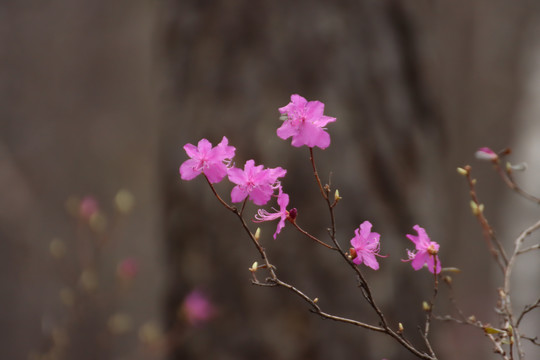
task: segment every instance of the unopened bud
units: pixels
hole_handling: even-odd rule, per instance
[[[249,267],[249,271],[253,272],[257,271],[258,267],[258,263],[256,260],[252,265],[250,269]]]
[[[477,216],[481,213],[480,212],[478,205],[475,201],[471,200],[470,203],[470,205],[473,215]]]
[[[294,208],[290,210],[288,214],[288,218],[292,221],[294,222],[297,216],[298,212],[296,208]]]
[[[254,235],[254,238],[256,242],[259,242],[260,236],[261,231],[259,227],[258,227]]]
[[[452,277],[448,276],[444,276],[443,280],[449,285],[453,284],[452,283]]]
[[[355,248],[352,248],[352,246],[349,250],[349,257],[352,261],[353,260],[357,257],[357,254]]]
[[[466,169],[459,167],[458,166],[457,171],[460,175],[464,176],[468,175],[469,172]]]
[[[313,301],[315,304],[318,303],[319,299],[317,298],[316,297]]]
[[[404,331],[404,327],[402,323],[400,321],[398,324],[398,333],[400,334]]]
[[[472,185],[476,185],[477,183],[477,179],[472,179],[471,181]]]
[[[337,188],[334,195],[334,198],[336,202],[342,199],[342,198],[339,193],[339,191]]]
[[[518,171],[524,171],[528,168],[527,163],[523,162],[518,164],[512,165],[511,163],[507,162],[506,164],[506,168],[507,172]]]
[[[423,301],[422,304],[422,309],[427,312],[428,311],[432,310],[431,309],[431,307],[429,303],[425,301]]]

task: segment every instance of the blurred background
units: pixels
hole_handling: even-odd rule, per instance
[[[517,178],[528,191],[539,194],[540,158],[540,7],[534,1],[435,1],[361,0],[276,2],[235,0],[218,1],[152,0],[2,1],[0,12],[0,359],[327,359],[412,359],[409,353],[384,336],[316,317],[298,298],[282,290],[252,286],[247,268],[259,258],[234,216],[220,206],[201,177],[191,182],[180,181],[178,167],[187,157],[181,146],[206,138],[215,144],[225,135],[237,149],[236,164],[249,160],[289,169],[282,185],[299,211],[298,222],[315,235],[324,237],[329,220],[311,173],[307,148],[296,149],[274,135],[280,123],[277,108],[287,104],[292,93],[326,103],[325,113],[339,119],[328,127],[333,145],[315,153],[323,182],[330,179],[343,198],[337,209],[338,238],[345,247],[360,223],[369,219],[382,237],[381,271],[363,271],[391,324],[404,323],[406,335],[420,345],[417,326],[423,322],[421,303],[431,295],[431,276],[400,262],[412,244],[404,237],[419,223],[441,247],[442,264],[462,269],[454,278],[455,296],[465,314],[496,324],[493,310],[501,277],[483,242],[481,230],[469,209],[468,187],[455,168],[471,163],[487,217],[508,250],[519,232],[539,218],[538,208],[508,191],[487,164],[473,159],[477,147],[514,148],[510,161],[529,163],[529,170]],[[333,254],[327,253],[286,227],[276,242],[271,238],[275,224],[262,224],[262,240],[283,279],[316,298],[328,312],[376,323],[348,268]],[[449,323],[433,324],[433,341],[441,359],[494,359],[490,344],[478,330]],[[539,254],[525,254],[515,273],[514,291],[517,310],[538,298]],[[538,312],[523,327],[538,336]],[[440,314],[449,311],[447,290],[441,290]],[[526,347],[530,358],[539,358],[538,347]],[[227,200],[230,186],[220,183],[218,189]]]

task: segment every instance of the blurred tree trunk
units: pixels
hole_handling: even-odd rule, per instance
[[[137,328],[149,320],[160,321],[162,296],[160,192],[158,185],[158,141],[159,129],[156,81],[159,77],[154,66],[154,38],[156,3],[144,1],[41,1],[3,2],[0,6],[1,65],[0,82],[0,182],[1,286],[0,359],[27,359],[30,353],[48,353],[56,341],[55,360],[63,350],[69,359],[141,358],[138,346]],[[80,290],[81,272],[89,263],[78,264],[80,234],[95,239],[87,229],[67,214],[63,204],[71,196],[84,196],[90,194],[96,198],[107,221],[111,244],[106,248],[95,266],[99,281],[97,290],[90,294]],[[117,297],[115,269],[118,262],[129,255],[140,263],[140,272],[127,297]],[[114,229],[114,196],[119,189],[127,189],[135,196],[136,206]],[[125,335],[115,335],[110,331],[111,317],[119,312],[132,318],[132,329]],[[75,310],[77,316],[69,316],[71,309],[62,305],[59,292],[66,287],[75,292],[75,304],[86,307]],[[64,260],[54,260],[48,246],[55,237],[66,244],[67,252]]]

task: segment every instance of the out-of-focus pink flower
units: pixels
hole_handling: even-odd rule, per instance
[[[184,146],[185,151],[190,158],[181,164],[179,171],[183,180],[191,180],[203,172],[211,183],[219,183],[227,174],[227,160],[230,161],[234,156],[235,152],[235,148],[228,145],[228,139],[224,136],[219,144],[214,147],[207,139],[200,139],[197,147],[189,143]]]
[[[84,197],[81,201],[79,205],[79,213],[82,218],[88,220],[99,211],[99,206],[97,200],[92,196],[89,195]]]
[[[137,274],[139,270],[139,265],[138,261],[134,258],[126,258],[120,262],[117,267],[117,274],[120,279],[125,280],[130,280],[134,278]]]
[[[183,313],[186,317],[188,322],[192,325],[201,325],[207,322],[211,319],[216,315],[216,310],[213,304],[208,299],[205,294],[198,290],[193,290],[186,296],[182,304],[181,309]]]
[[[286,170],[282,169],[281,167],[264,169],[263,165],[255,166],[254,160],[248,160],[245,164],[244,169],[234,168],[229,169],[228,174],[229,180],[237,185],[231,190],[231,200],[235,203],[243,201],[247,197],[257,205],[261,206],[266,204],[270,199],[275,190],[279,185],[278,178],[282,177],[286,174]]]
[[[487,161],[492,161],[498,159],[498,156],[494,151],[487,147],[483,147],[476,151],[475,156],[477,159]]]
[[[350,242],[353,250],[351,255],[357,255],[352,258],[354,263],[358,265],[363,263],[367,266],[375,270],[380,268],[375,256],[379,256],[380,246],[380,234],[375,232],[371,232],[372,224],[368,221],[364,221],[355,231],[355,235]]]
[[[280,220],[277,226],[276,231],[273,236],[274,239],[276,239],[278,235],[285,225],[285,222],[290,213],[286,209],[289,203],[289,194],[283,193],[281,185],[279,191],[277,198],[277,202],[280,207],[279,211],[271,213],[263,209],[259,209],[254,221],[254,222],[272,221],[279,218]]]
[[[322,149],[327,148],[330,144],[330,137],[324,128],[328,123],[336,121],[336,118],[323,115],[324,109],[324,103],[317,101],[308,101],[300,95],[291,95],[291,102],[286,106],[279,108],[279,112],[287,117],[281,127],[277,129],[277,135],[284,140],[292,136],[292,146],[299,147],[305,145],[311,148],[316,146]]]
[[[410,261],[412,266],[415,270],[421,269],[426,263],[429,271],[433,273],[440,273],[441,269],[441,264],[438,256],[439,244],[435,242],[431,241],[424,228],[416,225],[412,228],[418,232],[418,236],[407,234],[406,236],[415,244],[416,252],[407,250],[408,256],[408,260],[401,260],[405,262]]]

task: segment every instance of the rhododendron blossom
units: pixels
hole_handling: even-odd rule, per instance
[[[475,153],[475,157],[480,160],[491,161],[495,160],[499,157],[498,156],[494,151],[487,147],[482,147]]]
[[[296,94],[291,96],[291,102],[285,106],[278,109],[281,114],[286,115],[286,119],[281,127],[277,129],[277,135],[284,140],[292,136],[292,146],[299,147],[305,145],[311,148],[316,146],[322,149],[327,148],[330,144],[330,137],[323,127],[329,123],[336,121],[336,118],[323,115],[324,107],[324,103],[317,101],[308,101],[301,96]]]
[[[203,172],[211,183],[219,183],[227,174],[227,164],[234,156],[235,152],[235,148],[228,145],[228,139],[224,136],[219,144],[215,147],[206,139],[200,140],[197,147],[189,143],[184,146],[185,151],[190,158],[181,164],[179,171],[183,180],[191,180]]]
[[[276,240],[277,236],[284,227],[289,213],[286,209],[289,203],[289,194],[283,193],[281,185],[279,191],[277,198],[277,202],[280,207],[279,211],[271,213],[263,209],[259,209],[257,215],[256,213],[254,222],[272,221],[279,218],[280,219],[273,237]]]
[[[216,309],[206,296],[202,292],[198,290],[193,290],[185,298],[181,308],[186,317],[188,321],[191,325],[200,325],[208,321],[216,315]]]
[[[407,234],[406,236],[415,244],[416,252],[408,250],[408,259],[403,261],[411,261],[412,267],[416,270],[421,269],[426,264],[427,264],[429,271],[433,273],[440,273],[441,269],[441,264],[437,254],[439,250],[439,244],[435,242],[431,241],[424,228],[423,228],[418,225],[416,225],[412,228],[418,232],[418,236]]]
[[[371,232],[372,224],[368,221],[364,221],[359,228],[355,230],[355,237],[350,242],[352,247],[351,252],[354,255],[352,261],[358,265],[363,263],[367,266],[375,270],[380,268],[375,256],[379,256],[380,246],[380,234],[375,232]]]
[[[243,201],[247,197],[257,205],[265,205],[270,199],[275,189],[279,187],[278,177],[282,177],[286,174],[286,170],[280,167],[264,169],[263,165],[255,166],[254,160],[248,160],[244,166],[244,170],[237,168],[233,168],[229,169],[228,174],[229,180],[237,185],[231,190],[231,200],[235,203]]]

